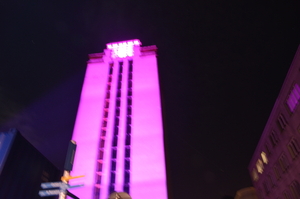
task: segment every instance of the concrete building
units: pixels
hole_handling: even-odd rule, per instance
[[[103,53],[90,54],[80,100],[77,117],[72,138],[77,144],[77,148],[72,175],[85,175],[83,179],[72,180],[72,183],[83,182],[85,186],[71,192],[82,199],[107,199],[112,192],[128,192],[133,199],[141,198],[145,199],[150,198],[163,199],[167,198],[166,176],[161,105],[156,53],[156,46],[141,47],[141,42],[136,39],[122,42],[109,43]]]
[[[255,187],[258,193],[260,199],[296,199],[300,198],[300,154],[300,108],[299,104],[300,96],[300,47],[299,47],[293,60],[279,94],[255,151],[249,166],[249,171]]]

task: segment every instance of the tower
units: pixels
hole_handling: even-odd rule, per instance
[[[163,132],[163,128],[156,54],[156,46],[141,47],[140,41],[136,39],[122,42],[109,43],[103,53],[90,54],[84,81],[72,139],[77,142],[77,148],[72,175],[84,175],[84,187],[72,191],[77,197],[84,199],[107,199],[110,193],[116,191],[123,191],[129,193],[133,199],[147,198],[166,199],[167,195]]]

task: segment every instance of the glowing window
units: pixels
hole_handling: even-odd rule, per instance
[[[263,164],[262,160],[258,159],[258,160],[256,164],[257,171],[262,174],[263,172],[264,167]]]
[[[262,152],[261,155],[263,163],[268,164],[268,160],[267,156],[265,152]]]
[[[287,102],[287,103],[289,107],[291,112],[293,112],[295,109],[299,101],[300,97],[300,86],[299,88],[298,84],[295,84],[293,88],[288,97]]]
[[[253,169],[252,173],[252,177],[253,181],[257,181],[259,178],[258,174],[256,170],[257,169]]]
[[[111,51],[111,57],[114,58],[119,58],[132,57],[134,54],[134,46],[140,46],[141,44],[141,42],[139,40],[135,39],[136,40],[123,41],[115,43],[111,43],[107,44],[107,49],[110,49]]]

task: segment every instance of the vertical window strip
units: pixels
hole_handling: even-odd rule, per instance
[[[124,192],[128,193],[129,195],[130,191],[130,167],[131,162],[130,159],[131,137],[131,133],[132,109],[132,79],[133,65],[133,61],[131,60],[129,60],[128,66],[128,75],[127,94],[127,106],[126,129],[125,148],[124,167],[124,181],[123,188]]]
[[[104,98],[103,116],[101,130],[99,143],[98,148],[97,163],[95,175],[95,184],[93,192],[93,198],[95,199],[99,199],[100,195],[101,183],[102,172],[103,164],[104,148],[105,144],[106,131],[108,114],[108,109],[110,101],[110,87],[112,79],[113,69],[113,63],[110,63],[109,66],[109,71],[107,83],[105,99]]]
[[[116,98],[116,102],[115,100],[116,106],[114,120],[114,125],[111,153],[111,162],[110,175],[109,190],[109,194],[113,193],[115,190],[116,170],[117,164],[116,160],[117,156],[117,150],[119,134],[120,113],[121,101],[122,78],[123,66],[123,62],[119,62],[119,70],[117,83]]]

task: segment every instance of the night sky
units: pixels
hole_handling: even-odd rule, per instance
[[[87,60],[90,53],[102,52],[107,43],[131,39],[140,39],[143,46],[154,45],[158,46],[158,58],[165,127],[165,137],[167,160],[167,169],[170,199],[190,198],[220,199],[225,195],[234,196],[237,190],[252,185],[247,169],[249,163],[298,46],[300,42],[300,0],[272,1],[251,1],[231,0],[227,1],[217,0],[204,1],[200,0],[170,1],[146,0],[72,1],[52,0],[0,1],[0,130],[5,131],[13,127],[18,128],[24,136],[58,167],[62,170],[68,143],[71,137]]]

